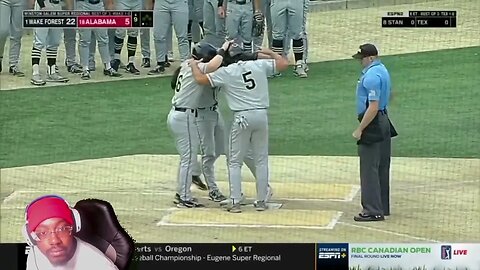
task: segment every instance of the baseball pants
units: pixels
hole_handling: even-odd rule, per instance
[[[0,0],[0,62],[4,55],[5,46],[7,38],[10,36],[9,63],[10,66],[16,66],[19,64],[21,45],[21,41],[23,33],[23,24],[22,19],[23,15],[23,11],[25,8],[25,1],[21,0]]]
[[[267,200],[268,186],[268,119],[267,110],[253,110],[249,111],[235,112],[233,118],[234,118],[231,129],[229,141],[229,158],[228,162],[230,186],[230,195],[233,203],[239,202],[242,198],[241,183],[241,169],[248,150],[251,148],[253,152],[253,156],[255,167],[255,171],[257,191],[257,201],[263,201]],[[239,124],[244,117],[248,121],[248,125],[245,129]]]
[[[303,54],[303,38],[304,10],[303,4],[293,0],[277,0],[272,2],[271,7],[273,29],[272,33],[273,41],[272,47],[275,52],[285,54],[285,42],[290,42],[290,39],[293,39],[293,48],[294,54],[298,55]],[[303,60],[303,55],[302,55],[300,59],[295,59],[296,61]]]
[[[177,38],[180,57],[182,62],[188,59],[190,55],[187,33],[188,23],[188,5],[187,0],[182,0],[178,1],[174,0],[156,0],[154,7],[154,39],[157,63],[164,63],[168,52],[167,43],[167,37],[168,27],[164,27],[173,23],[173,27]]]
[[[253,7],[249,0],[248,3],[242,4],[238,4],[234,1],[227,3],[226,20],[226,25],[227,37],[230,41],[237,38],[241,38],[244,44],[244,50],[248,52],[252,51],[252,35],[253,13]]]
[[[226,35],[225,24],[225,18],[221,18],[218,14],[218,0],[204,0],[203,13],[204,35],[203,41],[211,44],[216,47],[221,47],[225,40]]]
[[[80,63],[85,70],[89,70],[89,63],[93,58],[90,51],[92,38],[92,34],[94,34],[95,38],[102,61],[105,65],[105,69],[110,69],[110,59],[111,59],[108,47],[109,38],[108,37],[107,29],[101,28],[96,28],[94,29],[79,29],[79,48],[78,48],[80,59]],[[90,3],[88,0],[86,1],[78,1],[77,5],[79,10],[88,11],[100,11],[104,10],[104,6],[102,0],[94,4]]]

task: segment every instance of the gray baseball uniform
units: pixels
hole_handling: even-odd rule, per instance
[[[56,64],[58,49],[62,35],[64,29],[58,28],[34,28],[34,39],[31,53],[33,77],[32,75],[31,83],[35,85],[44,85],[45,83],[40,74],[39,65],[42,50],[45,48],[48,68],[47,71],[47,81],[56,82],[68,82],[67,78],[60,76],[57,72]],[[62,4],[58,1],[53,0],[51,1],[45,1],[43,4],[45,9],[50,10],[62,10]],[[36,11],[41,9],[40,5],[36,1],[35,6]]]
[[[271,41],[271,15],[269,11],[270,7],[270,0],[262,0],[261,11],[265,18],[267,29],[267,31],[270,31],[267,35],[268,35],[268,40],[270,44]],[[261,50],[264,39],[264,33],[262,33],[262,35],[258,37],[253,37],[253,41],[254,51]],[[254,3],[252,0],[252,5],[254,9]]]
[[[189,3],[189,16],[188,35],[188,39],[190,43],[190,47],[191,46],[191,42],[197,43],[198,42],[202,39],[203,25],[203,10],[204,0],[189,0],[188,5]]]
[[[98,50],[100,54],[102,61],[105,66],[105,69],[110,69],[110,59],[111,59],[109,51],[108,46],[109,39],[108,38],[107,29],[103,28],[96,28],[92,29],[79,29],[79,48],[78,48],[80,59],[80,63],[84,70],[89,70],[89,55],[92,33],[94,34],[98,46]],[[100,11],[105,10],[104,6],[103,1],[99,0],[84,0],[77,3],[78,10],[85,11]]]
[[[230,195],[234,205],[242,199],[241,180],[241,170],[246,154],[250,147],[252,148],[256,171],[257,189],[257,201],[266,201],[268,185],[268,117],[267,112],[269,104],[268,76],[275,74],[275,61],[271,59],[258,60],[234,63],[207,75],[210,81],[211,87],[221,87],[225,95],[228,106],[233,112],[233,121],[230,134],[229,143],[229,156],[228,160],[230,187]]]
[[[221,18],[218,14],[218,0],[204,0],[203,15],[204,33],[204,37],[203,41],[211,44],[217,47],[221,46],[225,40],[226,35],[225,26],[225,18]]]
[[[65,57],[65,63],[67,67],[73,66],[73,65],[77,64],[76,55],[76,50],[77,36],[76,38],[77,33],[77,29],[71,28],[65,28],[63,29],[64,35]],[[76,5],[76,1],[73,1],[73,5],[74,5],[73,9],[75,10]],[[66,5],[63,5],[62,9],[66,10]]]
[[[227,38],[231,40],[240,38],[243,42],[245,51],[250,52],[252,49],[251,45],[252,43],[252,33],[253,15],[253,11],[252,0],[228,0],[226,14],[226,23]]]
[[[10,36],[10,41],[9,62],[10,66],[17,66],[19,62],[20,53],[21,45],[21,40],[23,33],[23,29],[22,14],[25,7],[25,0],[0,0],[0,65],[2,59],[4,55],[5,44],[8,37]]]
[[[304,58],[303,54],[304,48],[303,34],[304,16],[304,0],[274,0],[271,4],[271,9],[273,26],[273,30],[272,34],[273,38],[272,45],[272,50],[277,53],[285,55],[288,52],[284,49],[288,46],[284,42],[290,42],[290,38],[293,39],[292,46],[296,65],[295,66],[294,74],[299,77],[306,78],[307,74],[305,70]]]
[[[173,23],[174,30],[177,37],[180,56],[181,61],[184,61],[189,58],[190,54],[187,36],[188,18],[188,4],[187,0],[156,0],[154,4],[154,39],[157,63],[159,66],[164,65],[166,56],[168,52],[166,39],[168,30],[167,26]]]
[[[304,0],[303,24],[303,49],[304,47],[303,56],[304,62],[307,63],[308,53],[308,40],[307,27],[309,7],[309,1],[311,0]]]
[[[151,35],[150,28],[143,28],[141,29],[140,30],[140,35],[141,51],[142,57],[145,59],[151,59],[150,38]],[[148,0],[143,0],[143,4],[142,7],[145,11],[146,7],[146,4]]]
[[[210,112],[216,113],[212,108],[200,107],[209,104],[213,107],[216,101],[213,97],[213,92],[210,87],[198,85],[194,78],[190,66],[186,60],[181,65],[174,96],[172,99],[172,108],[167,119],[167,123],[170,131],[174,137],[177,150],[180,156],[180,161],[177,192],[180,196],[181,200],[188,201],[192,200],[190,189],[192,181],[193,168],[197,160],[197,156],[198,150],[201,144],[198,135],[203,136],[203,140],[204,144],[210,135],[201,134],[200,131],[207,132],[206,128],[204,129],[197,129],[197,117],[201,118],[199,121],[204,123],[211,120]],[[214,190],[218,190],[215,181],[213,166],[215,159],[215,146],[212,141],[208,147],[202,145],[202,165],[205,178],[210,191]],[[206,67],[206,63],[200,63],[199,66],[203,72]],[[203,108],[203,110],[198,110],[198,108]],[[213,140],[213,134],[211,136]]]

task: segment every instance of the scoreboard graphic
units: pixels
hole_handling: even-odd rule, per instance
[[[457,24],[457,11],[408,11],[406,12],[387,12],[386,15],[381,18],[381,23],[383,28],[456,28]]]
[[[153,11],[48,11],[26,10],[23,13],[23,28],[106,28],[153,28]]]

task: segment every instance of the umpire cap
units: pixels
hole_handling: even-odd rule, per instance
[[[378,51],[375,45],[367,43],[360,46],[358,52],[355,54],[351,56],[356,59],[361,59],[365,57],[374,56],[378,56]]]
[[[197,43],[194,47],[192,51],[192,57],[197,60],[204,59],[201,61],[205,63],[208,62],[212,59],[217,55],[217,48],[212,45],[208,43]]]

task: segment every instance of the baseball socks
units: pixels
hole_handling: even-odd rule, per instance
[[[129,36],[128,35],[127,43],[127,47],[128,63],[126,67],[127,72],[128,72],[135,75],[139,75],[140,73],[140,71],[136,68],[134,64],[135,60],[136,49],[137,45],[137,37]]]
[[[45,85],[46,83],[42,78],[39,71],[39,64],[41,56],[41,50],[35,47],[33,47],[31,52],[32,64],[33,75],[31,81],[32,84],[38,86]]]
[[[56,63],[57,55],[57,49],[48,49],[48,47],[46,51],[47,61],[47,66],[48,64],[47,71],[47,76],[46,81],[51,82],[67,82],[70,80],[69,79],[60,75],[57,71]]]
[[[303,52],[304,48],[303,39],[301,38],[299,39],[293,40],[293,49],[295,61],[295,67],[294,74],[299,77],[302,78],[307,78],[307,74],[305,70],[305,64],[303,58]]]

